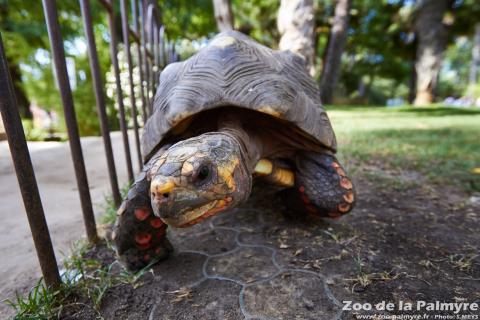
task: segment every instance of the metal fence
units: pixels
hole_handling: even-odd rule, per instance
[[[119,106],[119,122],[122,135],[129,181],[133,180],[132,158],[128,135],[127,115],[123,101],[123,95],[120,78],[120,69],[117,54],[118,41],[116,32],[117,10],[119,5],[124,48],[128,67],[129,92],[135,144],[135,152],[141,168],[142,164],[138,116],[142,117],[144,122],[152,114],[154,91],[158,83],[159,72],[167,64],[178,59],[172,44],[167,43],[164,28],[161,23],[159,9],[154,1],[148,0],[98,0],[108,16],[110,35],[110,54],[115,77],[117,98]],[[27,145],[6,60],[2,39],[0,33],[0,109],[14,165],[44,281],[48,287],[57,287],[61,282],[56,260]],[[78,128],[73,99],[68,76],[62,37],[55,0],[42,0],[56,77],[63,107],[69,142],[80,198],[87,237],[91,243],[95,243],[98,238],[92,204]],[[115,205],[119,206],[121,199],[107,118],[104,86],[102,82],[91,16],[90,0],[79,0],[83,22],[100,126],[104,144],[111,189]],[[135,97],[133,74],[134,70],[133,66],[134,62],[131,51],[133,43],[136,43],[136,58],[140,81],[140,97]],[[141,114],[136,105],[137,98],[141,99]]]

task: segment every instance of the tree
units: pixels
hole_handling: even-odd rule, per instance
[[[314,37],[315,25],[313,0],[281,0],[280,4],[280,8],[278,12],[277,24],[281,37],[279,45],[279,49],[284,50],[288,50],[301,56],[305,59],[307,71],[313,76],[315,72],[314,64],[315,54],[314,45],[315,41]]]
[[[415,27],[417,36],[416,73],[417,89],[414,105],[427,105],[433,103],[435,96],[435,92],[438,82],[438,78],[444,54],[448,41],[448,33],[446,24],[444,22],[444,18],[449,8],[450,0],[423,0],[418,5]]]
[[[475,31],[472,50],[472,60],[470,72],[469,77],[469,81],[471,85],[473,85],[477,84],[478,80],[478,72],[480,68],[480,23],[475,24]]]
[[[41,1],[28,2],[20,0],[0,0],[0,27],[4,41],[10,72],[17,86],[15,90],[19,104],[28,110],[30,102],[35,102],[48,111],[56,111],[62,118],[63,110],[53,73],[52,60],[49,48],[49,43]],[[69,64],[73,68],[69,69],[70,79],[75,79],[76,86],[72,88],[76,112],[81,135],[94,135],[99,133],[99,125],[95,107],[95,101],[92,92],[92,87],[87,55],[82,48],[84,43],[84,37],[78,2],[72,1],[58,1],[59,21],[64,41],[65,51]],[[92,2],[92,16],[96,37],[100,38],[104,35],[106,15],[99,2]],[[108,46],[103,40],[97,47],[102,70],[106,70],[110,65]],[[119,126],[113,105],[109,103],[109,116],[114,128]],[[63,120],[58,124],[63,128]]]
[[[234,20],[232,12],[231,4],[230,0],[213,0],[215,18],[217,23],[218,31],[222,32],[234,29]]]
[[[233,0],[232,5],[236,23],[236,29],[250,36],[261,43],[272,48],[277,48],[280,37],[277,26],[277,12],[280,4],[280,0],[252,0],[248,1],[240,0]]]
[[[349,21],[349,13],[351,4],[351,0],[338,0],[335,9],[334,19],[329,37],[326,55],[325,56],[320,82],[320,87],[322,102],[328,104],[332,102],[334,92],[340,71],[341,59],[345,46]]]

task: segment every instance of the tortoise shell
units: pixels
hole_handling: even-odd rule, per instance
[[[142,152],[146,162],[164,141],[165,137],[181,122],[203,111],[226,106],[234,106],[260,112],[293,124],[320,145],[332,152],[336,152],[336,139],[328,117],[320,102],[320,94],[317,85],[308,74],[304,66],[304,59],[288,51],[276,51],[261,45],[247,36],[235,31],[228,31],[218,35],[196,54],[185,61],[170,64],[161,72],[159,85],[154,102],[152,115],[146,122],[142,139]]]

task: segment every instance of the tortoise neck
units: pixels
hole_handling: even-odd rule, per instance
[[[239,120],[227,115],[225,117],[221,117],[219,121],[219,133],[227,134],[236,140],[239,144],[246,162],[248,168],[253,172],[254,167],[261,157],[263,151],[262,144],[259,138],[251,132],[247,132]]]

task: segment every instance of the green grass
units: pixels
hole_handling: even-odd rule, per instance
[[[61,276],[62,280],[61,286],[55,290],[47,289],[41,278],[37,283],[29,292],[25,297],[17,294],[15,300],[6,300],[5,302],[15,310],[16,314],[12,319],[17,320],[46,319],[57,319],[67,308],[82,305],[87,305],[92,306],[94,311],[97,312],[98,318],[102,319],[98,310],[100,307],[103,298],[108,289],[121,284],[130,284],[136,286],[141,276],[150,269],[151,264],[137,272],[130,272],[121,266],[120,270],[112,271],[112,269],[117,262],[108,265],[104,265],[98,260],[85,257],[85,253],[92,248],[84,242],[80,241],[73,247],[71,255],[64,261],[64,270]]]
[[[465,190],[480,190],[480,175],[471,173],[473,169],[480,166],[480,111],[441,107],[419,108],[406,107],[396,108],[374,107],[329,107],[328,112],[338,139],[340,157],[346,161],[348,167],[359,170],[366,166],[375,166],[387,170],[391,170],[400,174],[409,171],[416,171],[426,177],[429,182],[459,187]]]
[[[107,224],[112,224],[115,222],[117,215],[117,208],[114,203],[113,196],[110,195],[105,197],[105,203],[102,208],[104,211],[103,215],[99,218],[100,223]],[[131,183],[127,183],[120,189],[121,199],[125,199],[132,184]]]
[[[150,265],[139,271],[133,273],[122,267],[120,271],[112,272],[112,268],[116,262],[106,266],[96,259],[86,258],[85,254],[92,248],[84,241],[78,241],[71,249],[70,256],[64,260],[64,268],[61,276],[62,280],[61,286],[56,290],[47,289],[41,278],[25,297],[17,293],[15,299],[4,301],[17,312],[12,320],[51,319],[57,319],[66,308],[77,305],[92,305],[94,310],[98,311],[105,293],[109,289],[117,285],[127,283],[135,286],[140,277],[148,270]],[[105,213],[100,218],[100,222],[107,224],[114,223],[117,209],[114,204],[112,196],[106,196],[103,208]],[[121,197],[125,198],[131,184],[126,184],[121,190]],[[99,312],[97,318],[101,318]],[[107,246],[111,245],[107,241]]]

